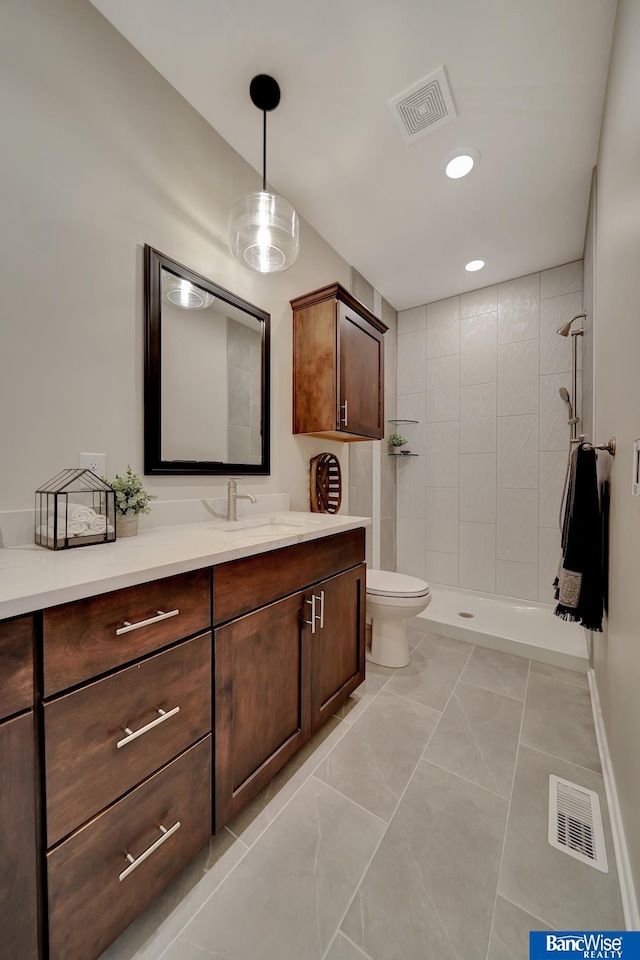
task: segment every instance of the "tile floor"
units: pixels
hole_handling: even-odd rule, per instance
[[[102,957],[106,960],[367,960],[527,960],[529,929],[623,929],[624,923],[586,675],[424,633],[413,620],[411,665],[396,671],[368,664],[367,681],[338,713]],[[547,842],[548,776],[552,772],[598,792],[605,826],[609,874],[604,874],[551,847]]]

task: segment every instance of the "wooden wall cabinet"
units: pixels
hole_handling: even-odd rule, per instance
[[[335,283],[290,301],[293,311],[293,432],[335,440],[352,441],[384,438],[384,353],[383,336],[388,327],[339,284]]]
[[[35,732],[34,719],[33,657],[34,625],[32,616],[0,623],[0,840],[1,862],[0,885],[0,953],[4,960],[38,960],[38,895]]]
[[[259,791],[364,679],[364,628],[365,604],[364,533],[363,529],[223,565],[214,572],[214,620],[232,604],[239,604],[243,614],[214,629],[216,655],[214,671],[215,720],[215,826],[217,832]],[[255,597],[266,596],[260,582],[276,570],[280,578],[275,600],[245,614],[246,599],[237,596],[242,589]],[[328,575],[314,583],[313,568]],[[220,580],[220,605],[218,599],[217,576]]]

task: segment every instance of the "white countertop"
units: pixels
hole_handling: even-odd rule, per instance
[[[300,532],[276,533],[265,527],[259,530],[243,530],[253,519],[245,517],[235,525],[236,532],[227,532],[231,525],[205,521],[197,523],[162,527],[143,531],[136,536],[110,543],[53,551],[34,545],[0,549],[0,620],[106,592],[324,537],[371,524],[370,518],[293,512],[278,512],[277,517],[300,524]],[[255,521],[264,521],[264,517],[256,516]]]

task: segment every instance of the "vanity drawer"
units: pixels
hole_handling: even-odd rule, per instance
[[[48,609],[44,613],[44,695],[48,696],[150,653],[175,641],[208,629],[210,625],[210,569],[205,569],[152,582]]]
[[[214,625],[240,616],[363,562],[365,557],[364,528],[358,528],[340,534],[256,555],[222,564],[214,569],[214,601],[213,605]]]
[[[47,845],[51,846],[211,730],[211,637],[209,633],[172,648],[54,700],[44,704],[47,813]]]
[[[0,719],[33,706],[33,643],[34,629],[33,616],[0,622]]]
[[[211,739],[210,735],[160,771],[127,796],[85,826],[47,855],[50,960],[95,960],[106,948],[207,842],[211,834]],[[124,877],[122,873],[130,867],[135,868]]]

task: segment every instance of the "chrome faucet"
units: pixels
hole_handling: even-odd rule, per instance
[[[246,499],[250,501],[254,504],[257,502],[255,496],[248,494],[237,494],[237,480],[243,478],[231,478],[228,482],[227,507],[227,521],[237,521],[237,515],[236,504],[238,499]]]

